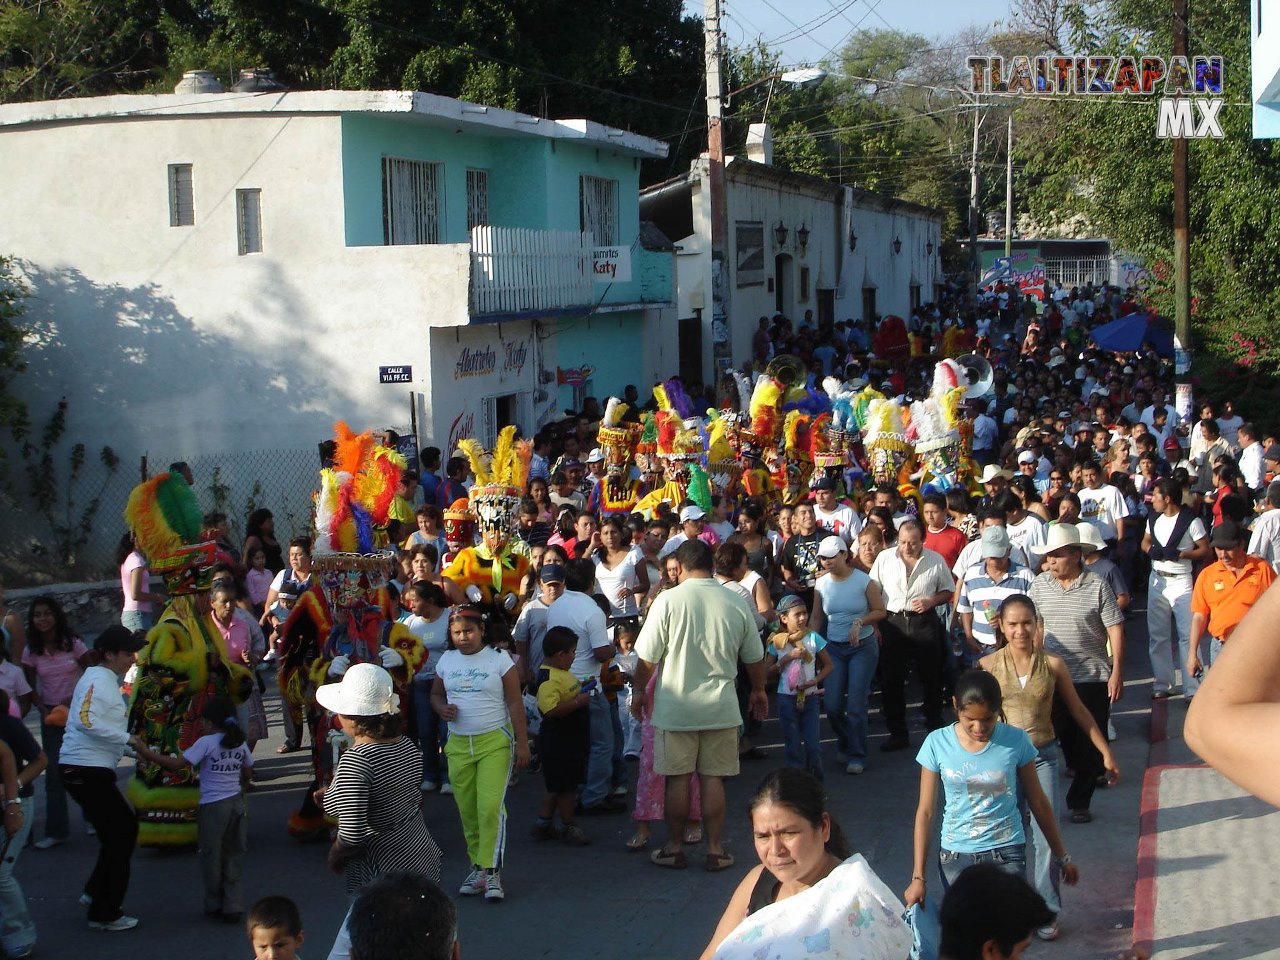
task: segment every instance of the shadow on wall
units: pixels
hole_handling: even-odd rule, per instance
[[[171,458],[213,458],[241,451],[315,451],[317,442],[331,436],[333,420],[351,406],[349,394],[305,348],[307,323],[301,300],[272,264],[262,263],[252,282],[255,289],[239,292],[234,301],[261,305],[254,317],[225,312],[213,302],[198,322],[182,311],[160,286],[98,283],[73,268],[54,269],[19,260],[32,288],[24,321],[28,327],[27,371],[18,378],[15,389],[29,403],[34,439],[61,397],[69,400],[66,439],[54,455],[62,478],[70,446],[81,441],[87,446],[92,467],[102,446],[112,446],[122,462],[97,516],[88,553],[107,556],[123,528],[118,487],[126,490],[139,480],[139,455],[151,451],[150,472],[165,470]],[[49,537],[46,522],[24,506],[21,459],[12,461],[20,496],[5,525],[9,543],[45,542]],[[88,469],[78,492],[83,502],[96,494],[102,477]],[[236,483],[230,503],[243,505],[249,493]],[[302,475],[294,464],[291,479]]]

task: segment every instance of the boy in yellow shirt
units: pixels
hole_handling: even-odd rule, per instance
[[[567,845],[582,846],[590,842],[575,821],[576,792],[585,781],[590,741],[590,717],[588,708],[597,680],[593,678],[581,684],[570,672],[578,642],[578,635],[566,626],[549,628],[543,639],[544,658],[537,675],[537,701],[542,718],[538,739],[546,791],[531,835],[538,840],[558,839]],[[556,830],[554,820],[557,810],[561,820],[561,830]]]

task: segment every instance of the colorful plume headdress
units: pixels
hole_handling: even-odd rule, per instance
[[[344,553],[370,554],[374,551],[374,529],[386,526],[405,464],[404,457],[392,449],[378,445],[371,432],[354,434],[344,421],[335,423],[335,450],[332,468],[321,469],[321,486],[316,505],[316,536],[313,551],[317,556]]]
[[[516,441],[516,427],[507,425],[500,432],[491,455],[487,457],[481,444],[471,437],[459,442],[459,447],[470,462],[476,481],[470,492],[470,499],[482,531],[513,531],[520,499],[523,495],[531,461],[532,445],[528,440]]]
[[[216,543],[202,540],[203,528],[202,515],[194,493],[181,474],[162,473],[139,485],[131,492],[124,514],[127,525],[134,535],[138,549],[147,557],[150,567],[164,577],[170,596],[208,589],[208,570],[216,560]]]

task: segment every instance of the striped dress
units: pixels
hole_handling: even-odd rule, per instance
[[[393,741],[356,744],[347,750],[340,759],[332,782],[324,795],[324,811],[339,820],[338,839],[346,845],[359,847],[360,851],[344,868],[348,893],[384,874],[404,871],[424,875],[439,883],[441,876],[441,854],[420,813],[421,793],[419,787],[422,763],[420,750],[404,736]]]

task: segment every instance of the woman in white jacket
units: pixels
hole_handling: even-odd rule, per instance
[[[89,928],[115,932],[134,928],[139,920],[123,914],[121,907],[128,886],[131,858],[137,835],[137,824],[134,813],[116,786],[116,767],[128,747],[136,745],[127,728],[127,713],[120,689],[121,680],[135,661],[137,652],[143,645],[142,636],[118,625],[107,628],[93,644],[101,663],[86,670],[76,685],[70,705],[60,762],[67,791],[81,808],[86,821],[94,827],[100,847],[96,866],[85,887],[81,902],[88,905]]]

